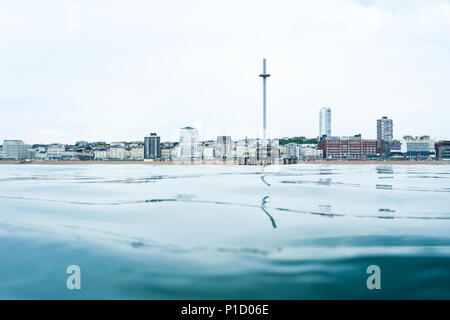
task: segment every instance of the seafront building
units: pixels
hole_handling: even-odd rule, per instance
[[[426,135],[422,136],[417,136],[413,137],[413,136],[408,135],[403,137],[403,145],[404,147],[402,151],[406,154],[407,157],[412,158],[427,158],[431,155],[435,153],[435,145],[434,141],[430,137]]]
[[[246,139],[237,140],[234,144],[233,154],[235,155],[232,158],[235,163],[242,164],[252,164],[263,163],[267,164],[270,163],[272,164],[280,160],[279,142],[278,139],[267,139],[266,142],[267,146],[264,147],[261,140],[257,138],[253,139],[246,138]]]
[[[4,140],[2,152],[2,157],[5,159],[19,160],[23,160],[27,159],[27,156],[28,150],[30,146],[24,143],[23,141],[19,140]]]
[[[62,152],[60,160],[67,161],[78,160],[76,152],[73,150],[65,150],[67,151]]]
[[[279,148],[280,156],[285,156],[287,153],[287,146],[285,145],[279,145]]]
[[[34,159],[39,160],[44,160],[48,159],[47,152],[47,146],[44,146],[41,145],[33,147],[34,153]]]
[[[194,160],[199,158],[199,152],[198,129],[188,126],[180,129],[180,138],[178,148],[178,159],[182,161]]]
[[[377,139],[378,145],[377,150],[380,155],[385,158],[391,156],[391,147],[393,140],[393,121],[384,115],[382,118],[377,120]]]
[[[155,133],[151,133],[150,136],[145,137],[144,140],[144,159],[153,160],[160,160],[161,158],[161,152],[160,137]]]
[[[259,139],[252,139],[244,138],[246,139],[237,140],[235,147],[235,155],[236,161],[240,164],[249,164],[256,163],[258,156]]]
[[[358,160],[365,159],[368,157],[377,157],[377,140],[371,139],[362,139],[360,134],[355,136],[341,137],[325,137],[319,141],[318,148],[323,151],[323,157],[327,159],[347,159]]]
[[[94,159],[97,160],[108,160],[110,157],[110,151],[106,149],[99,149],[94,151]]]
[[[441,159],[450,159],[450,140],[448,141],[440,141],[436,143],[435,142],[435,146],[436,158]]]
[[[331,136],[331,110],[332,109],[324,107],[320,109],[319,114],[319,138],[321,138],[325,136]]]
[[[112,147],[110,150],[110,158],[113,160],[124,160],[126,157],[127,159],[127,153],[125,148],[121,147]]]
[[[218,157],[222,157],[224,159],[230,158],[232,154],[233,144],[233,140],[232,142],[231,136],[218,136],[217,139],[217,155]]]
[[[286,146],[286,158],[291,159],[295,159],[299,158],[299,148],[297,144],[293,143],[288,143]]]
[[[386,158],[386,156],[388,157],[401,158],[402,156],[402,145],[401,141],[397,140],[393,140],[390,144],[389,142],[389,154],[385,155]]]
[[[144,160],[144,147],[135,146],[130,149],[130,159],[135,160]]]
[[[383,118],[377,120],[377,139],[378,141],[382,141],[391,142],[393,139],[393,120],[385,116],[381,117]]]
[[[306,160],[315,160],[322,159],[323,157],[323,150],[317,149],[317,145],[315,144],[300,144],[299,147],[298,151],[299,155],[299,159]]]
[[[63,154],[66,150],[65,145],[57,143],[53,144],[51,144],[48,146],[47,153],[47,158],[50,160],[58,160],[62,159]]]

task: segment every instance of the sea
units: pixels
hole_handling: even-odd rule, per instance
[[[0,299],[450,299],[450,165],[349,165],[305,164],[272,166],[104,164],[79,165],[1,164],[0,169]]]

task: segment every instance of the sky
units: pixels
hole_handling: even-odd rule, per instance
[[[20,139],[28,143],[73,143],[78,140],[97,141],[137,141],[152,132],[158,133],[163,141],[177,141],[180,127],[193,126],[199,129],[201,139],[209,139],[219,135],[230,135],[234,138],[261,136],[262,120],[262,80],[257,75],[262,72],[262,59],[267,57],[267,70],[271,75],[267,82],[268,133],[270,137],[298,136],[317,137],[319,129],[319,108],[326,106],[332,109],[332,135],[352,135],[361,133],[364,138],[376,138],[376,119],[386,116],[394,120],[394,137],[400,138],[404,135],[429,135],[435,139],[450,139],[450,0],[382,0],[378,1],[334,0],[289,1],[241,0],[216,1],[212,0],[126,1],[103,0],[93,1],[60,0],[20,1],[5,2],[0,8],[0,141],[6,139]]]

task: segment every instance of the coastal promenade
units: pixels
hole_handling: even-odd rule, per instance
[[[99,160],[99,161],[92,160],[82,161],[78,160],[68,161],[53,161],[49,160],[37,161],[9,160],[0,160],[0,164],[24,164],[59,165],[128,165],[132,164],[147,165],[244,165],[234,161],[132,161],[128,160],[106,161]],[[297,161],[297,164],[309,164],[332,165],[450,165],[450,160],[310,160],[308,161]],[[279,161],[276,165],[289,165]],[[249,165],[261,165],[261,163],[257,163],[255,164],[246,164]]]

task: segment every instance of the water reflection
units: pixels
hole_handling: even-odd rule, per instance
[[[388,190],[392,190],[392,188],[393,190],[392,185],[381,184],[377,184],[376,187],[376,189]]]
[[[394,174],[394,171],[392,166],[379,166],[375,168],[377,169],[376,170],[377,174],[392,174],[390,175]]]
[[[330,205],[321,204],[317,207],[319,207],[319,211],[323,212],[324,213],[331,213],[332,209],[332,206]]]
[[[305,165],[282,166],[277,170],[238,166],[78,166],[59,166],[22,166],[0,167],[0,280],[0,296],[7,298],[73,298],[73,293],[65,289],[64,267],[57,271],[54,265],[80,264],[89,274],[91,285],[83,289],[84,298],[147,298],[151,299],[258,298],[374,298],[366,287],[365,268],[373,263],[383,267],[386,286],[376,298],[449,298],[450,242],[450,213],[448,209],[450,166],[406,166],[341,165],[337,166]],[[391,176],[395,173],[395,187],[391,184],[376,184]]]
[[[393,210],[388,208],[381,208],[377,211],[382,212],[395,213],[396,211],[397,210]]]
[[[277,228],[277,227],[276,223],[274,219],[266,209],[266,203],[269,196],[266,196],[262,199],[261,204],[261,208],[264,213],[268,216],[272,224],[273,228]]]
[[[267,181],[266,183],[265,176],[264,175],[262,176],[261,177],[262,182],[268,186],[271,186],[271,183],[270,185]]]
[[[332,180],[331,178],[320,178],[318,182],[318,184],[325,185],[330,185]]]
[[[319,175],[332,175],[334,174],[332,170],[330,169],[325,169],[321,168],[320,170],[319,168]]]

